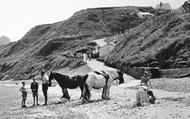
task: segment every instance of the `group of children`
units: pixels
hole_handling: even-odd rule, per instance
[[[38,105],[39,105],[38,102],[38,84],[35,79],[36,78],[33,78],[33,82],[32,82],[30,87],[32,91],[33,99],[33,103],[34,101],[33,106]],[[21,102],[22,106],[22,107],[26,107],[26,104],[25,104],[27,97],[27,90],[25,86],[25,82],[22,82],[22,86],[19,91],[21,91],[22,95],[22,104]]]
[[[47,94],[48,88],[50,86],[48,82],[49,78],[47,74],[46,75],[45,71],[42,70],[41,73],[42,89],[44,95],[45,101],[46,102],[42,105],[47,105],[47,96],[48,98]],[[34,103],[33,106],[38,105],[39,105],[38,102],[38,83],[37,83],[35,78],[33,78],[33,82],[32,82],[30,87],[32,91],[33,99]],[[27,97],[27,91],[25,86],[25,82],[22,82],[22,88],[21,86],[20,90],[22,93],[22,107],[26,107],[26,104],[25,104]]]

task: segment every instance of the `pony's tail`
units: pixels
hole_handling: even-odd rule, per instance
[[[86,83],[86,79],[87,80],[89,75],[87,73],[83,78],[83,83],[82,83],[85,89],[85,94],[84,95],[87,101],[90,97],[92,95],[90,94],[90,90],[88,84]]]
[[[83,78],[83,83],[86,82],[87,78],[88,78],[88,74],[86,74]]]

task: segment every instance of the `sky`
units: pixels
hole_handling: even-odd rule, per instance
[[[161,2],[166,3],[170,3],[171,7],[174,9],[179,7],[183,4],[185,0],[0,0],[0,36],[5,36],[9,37],[11,41],[15,41],[19,40],[33,27],[37,25],[44,24],[52,23],[62,21],[69,18],[70,17],[76,12],[80,10],[88,8],[101,7],[123,6],[129,6],[127,5],[138,6],[152,6],[154,7]]]

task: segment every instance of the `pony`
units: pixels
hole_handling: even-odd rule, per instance
[[[86,80],[85,78],[85,81],[83,93],[83,102],[88,102],[90,101],[91,93],[92,88],[97,89],[103,88],[102,97],[102,99],[110,99],[109,97],[111,84],[113,81],[118,79],[119,80],[119,84],[120,84],[124,83],[124,79],[123,74],[121,71],[117,70],[107,71],[103,70],[100,72],[96,72],[98,71],[91,72],[87,74],[88,76]]]
[[[82,76],[80,75],[74,77],[76,78],[70,77],[71,76],[61,74],[54,72],[51,71],[50,75],[49,76],[49,82],[51,85],[51,82],[54,78],[58,83],[59,85],[62,89],[63,94],[62,98],[66,98],[66,99],[70,100],[70,98],[67,88],[72,89],[76,89],[74,88],[80,87],[81,91],[81,96],[80,98],[84,97],[83,96],[83,92],[85,80],[87,79],[87,75]]]

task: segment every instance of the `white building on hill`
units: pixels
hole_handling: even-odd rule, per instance
[[[160,4],[156,5],[155,9],[164,10],[172,10],[171,5],[168,3],[164,3],[160,2]]]

